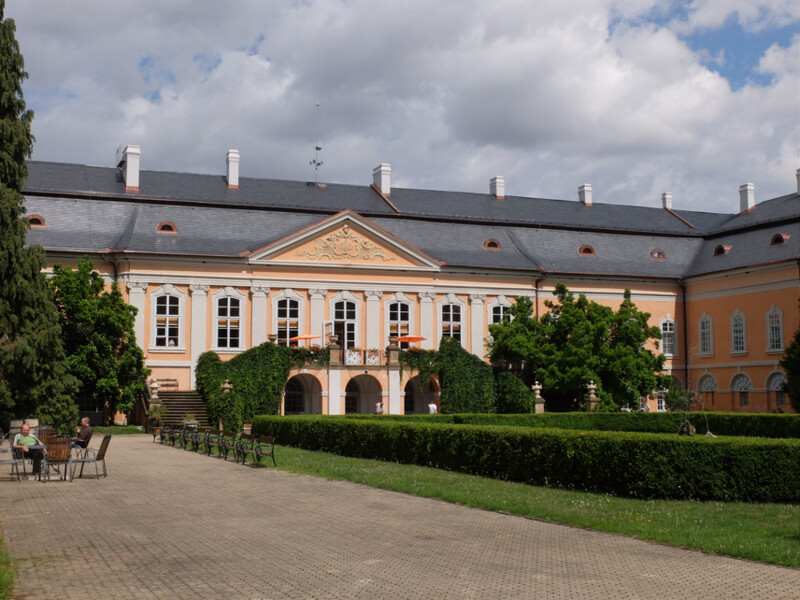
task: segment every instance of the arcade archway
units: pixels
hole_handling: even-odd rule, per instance
[[[373,413],[375,409],[375,405],[382,400],[382,390],[378,381],[374,378],[368,375],[360,375],[348,381],[345,391],[345,414],[364,414]]]
[[[404,391],[405,395],[404,400],[404,414],[424,414],[429,413],[428,405],[433,403],[438,405],[437,398],[437,388],[434,380],[429,380],[421,389],[419,383],[419,376],[416,376],[409,380],[405,387]]]
[[[284,390],[284,415],[297,414],[317,414],[321,413],[321,386],[318,380],[313,376],[306,374],[301,374],[293,377],[288,380]]]

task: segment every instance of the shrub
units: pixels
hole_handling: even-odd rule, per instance
[[[517,414],[532,413],[534,410],[534,394],[525,384],[521,379],[508,370],[500,370],[496,372],[495,382],[496,404],[496,412],[506,414]]]
[[[494,380],[492,368],[482,360],[463,349],[459,341],[453,338],[443,337],[440,343],[438,354],[438,366],[442,391],[441,396],[440,412],[445,413],[476,412],[493,412],[495,403]]]

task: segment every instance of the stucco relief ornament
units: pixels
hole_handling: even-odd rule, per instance
[[[324,238],[316,240],[314,252],[306,250],[298,252],[298,255],[316,259],[326,258],[338,261],[351,261],[358,260],[368,262],[373,261],[379,258],[384,262],[394,261],[394,257],[386,257],[383,250],[367,239],[358,236],[351,232],[349,225],[345,225],[340,232],[332,233]]]

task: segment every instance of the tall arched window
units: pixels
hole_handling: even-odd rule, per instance
[[[151,312],[151,342],[150,349],[154,351],[184,351],[184,313],[185,295],[174,286],[170,284],[166,284],[152,291],[150,296]]]
[[[784,386],[787,380],[785,374],[781,372],[774,372],[769,377],[766,385],[768,392],[770,405],[775,407],[781,409],[787,405],[786,393],[784,390]]]
[[[698,383],[697,390],[700,395],[699,399],[703,406],[710,408],[715,405],[715,395],[717,388],[717,382],[713,375],[706,373],[700,379]]]
[[[442,337],[450,337],[462,341],[462,307],[457,304],[448,304],[441,305],[441,333]]]
[[[334,303],[333,328],[334,334],[338,336],[339,343],[344,349],[356,347],[357,318],[356,303],[351,301],[343,300]]]
[[[388,304],[388,323],[389,335],[398,337],[410,335],[410,304],[403,302],[393,302]],[[404,349],[409,348],[409,342],[400,342],[400,347]]]
[[[245,315],[246,296],[242,294],[232,287],[226,287],[213,295],[213,302],[215,319],[214,340],[215,348],[223,351],[230,350],[239,350],[244,347]]]
[[[767,332],[767,352],[783,352],[783,334],[782,311],[775,305],[774,304],[766,314]]]
[[[280,345],[303,345],[303,342],[292,342],[288,340],[305,332],[304,325],[305,298],[292,289],[284,289],[272,296],[272,332],[277,336],[276,343]]]
[[[704,313],[700,318],[698,325],[699,353],[701,355],[708,356],[713,355],[713,322],[711,318],[708,314]]]
[[[730,318],[731,334],[731,354],[743,354],[747,352],[746,339],[746,319],[744,313],[740,310],[737,309]]]
[[[738,398],[738,405],[741,407],[749,407],[749,393],[752,388],[752,385],[749,377],[743,373],[738,373],[733,379],[731,385],[731,390]]]
[[[659,323],[662,335],[661,346],[662,353],[667,357],[673,357],[677,356],[677,333],[675,319],[670,315],[666,315]]]

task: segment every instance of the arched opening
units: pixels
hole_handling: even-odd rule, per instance
[[[348,382],[345,389],[345,414],[367,414],[374,413],[376,404],[382,401],[382,390],[380,384],[375,378],[368,375],[359,375]],[[388,412],[388,408],[384,401],[384,412]]]
[[[404,410],[404,414],[426,414],[430,412],[429,407],[431,403],[436,404],[438,413],[437,390],[434,380],[429,380],[421,389],[419,381],[419,376],[415,376],[408,381],[405,387]]]
[[[297,414],[321,414],[321,386],[318,380],[313,376],[306,374],[301,374],[290,378],[285,387],[284,392],[284,415]]]

